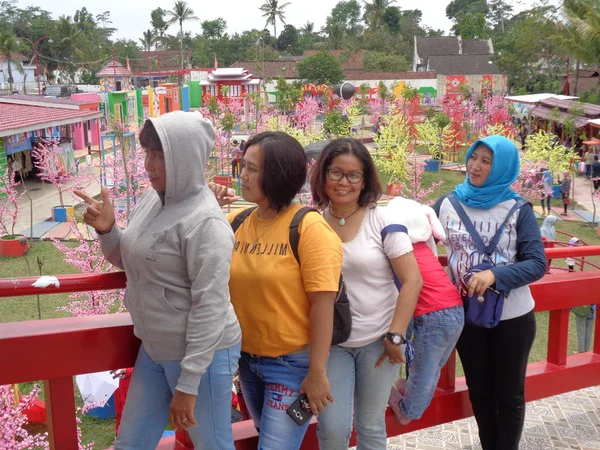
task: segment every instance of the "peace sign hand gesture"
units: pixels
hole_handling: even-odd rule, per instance
[[[115,221],[114,209],[106,187],[101,187],[101,202],[98,201],[89,196],[86,192],[79,190],[75,190],[72,192],[86,202],[88,206],[84,212],[83,217],[84,222],[92,227],[101,234],[104,234],[110,232],[114,225]]]

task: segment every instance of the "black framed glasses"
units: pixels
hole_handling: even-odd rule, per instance
[[[353,171],[354,172],[345,173],[339,169],[335,168],[331,169],[327,169],[327,174],[329,178],[333,181],[341,181],[344,175],[350,184],[356,184],[360,183],[363,179],[363,174],[359,172]]]

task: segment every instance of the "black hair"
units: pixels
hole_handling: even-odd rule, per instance
[[[351,154],[357,157],[361,161],[363,172],[363,179],[364,187],[360,194],[358,201],[360,207],[375,204],[382,194],[382,190],[376,167],[368,149],[359,141],[353,138],[342,138],[330,142],[322,151],[311,173],[311,187],[313,203],[319,208],[324,208],[328,205],[330,200],[327,195],[325,187],[326,183],[327,171],[334,158],[342,154]]]
[[[142,147],[147,150],[152,151],[163,152],[162,142],[161,144],[160,138],[151,120],[147,119],[144,123],[139,133],[139,142]]]
[[[269,207],[279,212],[288,206],[300,191],[306,180],[307,174],[307,159],[302,145],[295,139],[286,133],[277,131],[266,131],[252,137],[244,144],[244,155],[249,147],[257,144],[263,155],[261,188],[269,202]]]

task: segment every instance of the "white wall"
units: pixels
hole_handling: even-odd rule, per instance
[[[16,66],[11,62],[12,75],[13,79],[13,89],[23,92],[24,82],[26,83],[27,91],[29,93],[37,92],[37,79],[35,76],[35,66],[24,63],[23,64],[24,73],[19,72]],[[9,86],[8,61],[4,59],[0,59],[0,90],[8,90]],[[46,81],[46,77],[40,74],[40,83],[45,82]]]

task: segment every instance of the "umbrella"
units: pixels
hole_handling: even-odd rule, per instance
[[[321,141],[314,142],[304,147],[304,150],[308,161],[315,159],[317,159],[320,154],[324,148],[328,145],[330,141],[326,140],[319,140]]]
[[[105,405],[105,404],[113,394],[119,385],[119,380],[114,378],[112,374],[108,371],[94,373],[81,375],[76,375],[76,382],[85,405],[93,404],[96,406],[101,407]]]

